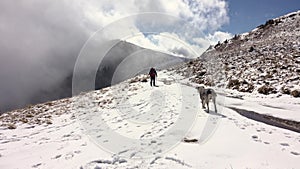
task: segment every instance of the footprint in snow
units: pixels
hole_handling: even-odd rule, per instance
[[[68,160],[74,157],[74,154],[73,153],[69,153],[65,155],[65,159]]]
[[[50,158],[53,159],[57,159],[61,157],[63,155],[59,154],[61,155],[55,155],[57,156]]]
[[[280,143],[280,145],[285,146],[289,146],[289,144],[287,143]]]
[[[42,165],[42,163],[39,163],[34,165],[31,167],[36,168]]]
[[[300,155],[300,153],[292,151],[291,154],[296,155],[296,156]]]
[[[257,142],[261,142],[261,141],[258,136],[254,135],[253,134],[252,139]]]

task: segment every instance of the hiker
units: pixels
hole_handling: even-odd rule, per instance
[[[150,84],[152,87],[152,83],[154,87],[155,85],[155,78],[157,75],[157,74],[156,70],[152,67],[149,72],[150,77],[151,81],[150,79]]]

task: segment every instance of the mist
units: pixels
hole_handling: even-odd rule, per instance
[[[1,81],[0,92],[0,112],[4,112],[10,110],[23,107],[29,105],[72,96],[72,78],[74,65],[82,47],[89,37],[95,31],[97,26],[92,24],[92,22],[86,22],[81,12],[74,7],[76,5],[59,1],[24,1],[17,3],[10,1],[0,1],[0,33],[2,36],[0,42],[0,49],[1,53],[0,64],[0,77]],[[115,46],[100,65],[100,69],[97,73],[96,89],[109,86],[114,72],[118,65],[124,58],[132,53],[142,49],[132,44],[123,42]],[[155,62],[160,63],[161,59]],[[148,66],[155,65],[153,63]],[[87,66],[87,72],[89,71]]]
[[[1,0],[0,5],[0,113],[10,110],[24,107],[29,104],[34,104],[71,96],[72,94],[72,81],[74,65],[84,45],[93,34],[98,30],[119,19],[133,14],[147,12],[151,11],[156,12],[167,13],[184,18],[194,18],[195,24],[199,24],[204,29],[218,28],[223,24],[227,22],[226,3],[220,0],[215,0],[215,5],[205,1],[196,2],[202,4],[201,8],[185,1],[178,0],[173,2],[159,1],[140,0],[142,1],[131,0],[127,3],[122,3],[116,0],[80,0],[76,1],[68,0]],[[130,55],[138,51],[133,49],[144,50],[127,44],[128,48],[123,51],[116,50],[113,54],[118,53],[116,59],[108,54],[111,58],[106,59],[100,66],[100,70],[107,64],[115,68],[109,71],[109,79],[103,76],[97,72],[97,77],[105,81],[96,81],[96,89],[109,85],[114,71],[124,58],[124,54]],[[161,47],[172,47],[165,51],[180,55],[191,55],[186,50],[166,40],[160,35],[155,35],[154,38],[158,49],[163,50]],[[153,42],[148,39],[149,37],[142,36],[141,39],[134,39],[131,43],[142,46],[154,46]],[[143,27],[143,24],[134,21],[124,23],[138,34]],[[124,34],[122,27],[117,27],[111,34]],[[194,36],[192,46],[197,48],[197,42],[204,42],[196,39],[200,37]],[[211,18],[203,18],[203,14],[214,13]],[[169,56],[150,51],[154,56]],[[183,13],[178,9],[185,9]],[[198,13],[192,13],[195,9]],[[150,54],[144,51],[143,54]],[[184,30],[191,32],[194,30]],[[152,62],[149,66],[156,63]],[[169,5],[172,3],[177,5]]]
[[[22,107],[34,101],[45,101],[49,99],[33,98],[37,92],[46,91],[60,83],[72,72],[76,58],[82,46],[89,36],[90,25],[84,25],[79,12],[70,7],[65,3],[58,1],[28,1],[24,0],[17,3],[13,1],[0,1],[0,49],[1,53],[0,60],[0,112]]]

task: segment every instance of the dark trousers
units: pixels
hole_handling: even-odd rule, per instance
[[[152,87],[152,83],[154,87],[155,85],[155,75],[154,77],[150,77],[150,84]]]

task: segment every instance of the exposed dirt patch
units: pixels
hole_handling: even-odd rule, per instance
[[[256,112],[247,110],[234,107],[227,107],[237,112],[241,115],[253,120],[261,122],[274,126],[286,129],[300,133],[300,122],[295,121],[291,120],[283,119],[277,117],[269,116],[271,115],[260,114]]]

